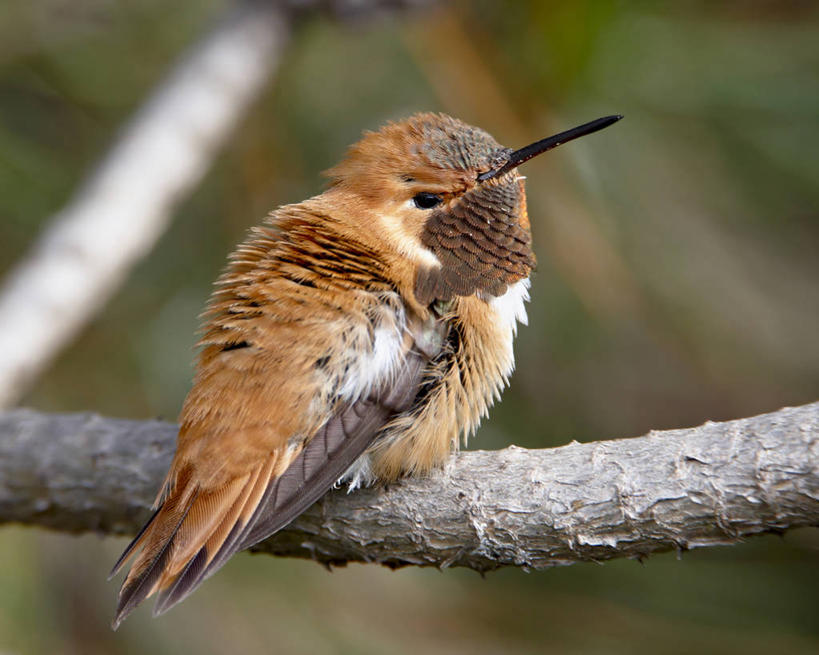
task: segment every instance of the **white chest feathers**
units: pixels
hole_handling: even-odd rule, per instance
[[[511,332],[513,338],[517,331],[517,323],[527,325],[527,316],[525,304],[529,299],[530,280],[525,278],[510,286],[503,295],[490,300],[489,305],[497,315],[499,324]]]
[[[495,316],[495,323],[500,333],[500,339],[503,350],[500,354],[502,358],[503,377],[508,377],[514,369],[515,364],[514,360],[513,341],[516,335],[518,323],[526,325],[528,320],[525,305],[529,298],[530,279],[526,278],[510,286],[502,296],[492,298],[488,303]]]

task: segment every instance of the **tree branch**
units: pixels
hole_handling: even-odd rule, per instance
[[[686,429],[653,432],[646,436],[536,450],[513,447],[494,452],[465,452],[454,456],[444,470],[426,479],[408,479],[388,488],[330,492],[288,528],[255,549],[273,554],[312,558],[330,565],[362,560],[390,565],[464,566],[482,571],[508,565],[535,568],[620,557],[642,557],[657,551],[736,543],[746,536],[819,524],[819,403],[744,419]],[[106,419],[93,414],[47,415],[25,409],[0,413],[0,522],[19,522],[73,532],[94,531],[106,534],[133,534],[149,516],[149,506],[163,478],[175,445],[176,426],[164,422]]]

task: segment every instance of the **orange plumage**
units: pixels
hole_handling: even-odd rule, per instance
[[[529,272],[534,264],[522,178],[517,177],[515,158],[531,153],[502,148],[487,133],[444,115],[421,114],[366,135],[329,174],[330,188],[317,197],[279,209],[236,250],[207,308],[195,381],[181,412],[177,450],[156,504],[157,512],[121,556],[114,573],[132,556],[136,557],[121,589],[114,627],[146,597],[157,594],[157,613],[185,597],[234,553],[258,542],[290,522],[345,474],[353,486],[427,472],[442,464],[461,438],[471,434],[499,394],[513,368],[512,342],[517,321],[524,321]]]

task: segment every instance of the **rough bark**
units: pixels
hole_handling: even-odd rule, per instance
[[[405,480],[386,489],[333,490],[280,534],[258,546],[257,550],[275,554],[312,558],[329,565],[361,560],[395,566],[408,565],[463,566],[482,571],[504,566],[536,568],[621,557],[641,557],[659,551],[734,543],[749,535],[819,524],[819,402],[755,417],[685,429],[654,432],[642,437],[564,446],[546,450],[526,450],[512,446],[498,452],[464,452],[454,456],[444,470],[428,478]],[[0,522],[19,522],[73,532],[94,531],[105,534],[133,534],[147,518],[153,497],[161,482],[174,447],[176,428],[170,423],[108,419],[93,414],[49,415],[21,409],[0,414]]]

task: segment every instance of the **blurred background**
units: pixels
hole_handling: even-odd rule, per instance
[[[602,115],[622,112],[624,122],[526,164],[537,266],[528,323],[517,340],[518,368],[510,389],[469,446],[492,450],[513,443],[527,447],[639,435],[647,431],[741,417],[814,401],[819,394],[819,6],[811,1],[617,2],[610,0],[486,1],[445,3],[350,24],[318,12],[299,21],[277,74],[150,254],[139,264],[115,297],[37,382],[22,404],[46,411],[94,410],[108,416],[174,419],[189,386],[197,317],[229,252],[270,209],[322,191],[320,172],[335,163],[362,131],[420,110],[440,110],[482,127],[507,146],[519,146]],[[126,541],[89,535],[78,537],[8,526],[0,528],[0,653],[16,653],[504,653],[819,653],[819,527],[751,540],[740,546],[650,557],[644,564],[622,561],[528,573],[509,569],[482,577],[464,570],[383,569],[358,565],[329,572],[309,562],[240,555],[179,608],[155,621],[144,607],[113,634],[108,627],[118,585],[104,578]],[[8,0],[0,5],[0,274],[8,270],[114,141],[120,128],[183,52],[207,30],[228,4],[225,0]]]

